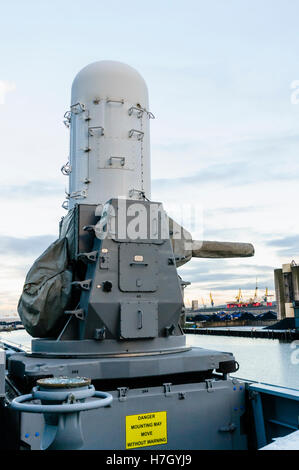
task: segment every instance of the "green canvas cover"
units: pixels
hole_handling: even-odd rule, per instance
[[[63,314],[69,301],[71,292],[72,272],[68,266],[68,242],[66,237],[54,241],[35,262],[27,274],[22,294],[18,306],[18,312],[26,330],[32,337],[46,337],[55,336],[57,327],[60,323]]]
[[[27,274],[21,297],[18,304],[18,312],[22,322],[28,333],[34,337],[52,337],[57,335],[63,321],[63,315],[70,300],[71,293],[72,271],[71,262],[74,258],[74,235],[75,211],[71,210],[62,220],[60,226],[60,238],[51,244],[39,257],[35,262]]]

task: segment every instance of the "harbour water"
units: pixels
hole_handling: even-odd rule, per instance
[[[257,381],[270,384],[299,389],[299,341],[287,342],[281,340],[271,339],[219,336],[195,335],[187,335],[189,345],[222,351],[232,352],[240,366],[239,370],[232,375],[249,380]]]
[[[239,371],[232,375],[249,380],[298,389],[299,391],[299,341],[287,342],[279,340],[254,338],[196,335],[187,335],[187,341],[189,345],[233,353],[240,366]],[[0,333],[0,338],[8,340],[17,344],[30,347],[31,338],[24,329],[19,331],[5,332]]]

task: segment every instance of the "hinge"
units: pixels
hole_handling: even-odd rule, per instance
[[[98,252],[97,251],[93,251],[91,252],[84,253],[80,253],[77,255],[77,259],[82,261],[86,263],[91,263],[96,261]]]
[[[83,232],[84,231],[90,232],[95,231],[95,225],[85,225],[87,226],[83,226],[82,230],[83,228]]]
[[[63,175],[68,176],[69,176],[72,171],[72,168],[69,161],[67,162],[61,167],[61,171]]]
[[[71,193],[69,197],[75,199],[82,198],[86,198],[87,196],[87,192],[84,188],[83,190],[75,191]]]
[[[173,323],[172,325],[165,327],[164,332],[165,330],[165,336],[167,337],[173,335],[173,334],[175,330],[175,326]]]
[[[71,113],[76,114],[77,114],[81,113],[85,111],[85,105],[79,102],[78,103],[71,105],[70,109]]]
[[[136,129],[131,129],[129,132],[129,138],[133,138],[131,137],[136,136],[139,141],[143,139],[144,135],[144,132],[140,131]]]
[[[164,389],[164,393],[166,397],[171,396],[172,394],[171,388],[172,384],[173,383],[164,383],[163,385]]]
[[[103,327],[99,329],[95,329],[94,335],[94,339],[97,340],[104,340],[106,336],[106,329],[107,328]]]
[[[94,136],[96,132],[101,136],[105,135],[104,134],[104,128],[101,126],[97,126],[93,127],[89,127],[88,129],[88,133],[90,137]]]
[[[118,387],[117,389],[119,393],[119,401],[125,401],[127,398],[127,393],[129,389],[128,387]]]
[[[228,424],[230,425],[223,426],[219,428],[219,432],[226,432],[230,433],[234,432],[237,428],[237,426],[233,423]]]
[[[190,281],[185,281],[181,279],[180,281],[180,285],[184,288],[192,284],[191,283]]]
[[[77,287],[83,290],[87,290],[86,291],[90,290],[91,285],[92,281],[91,279],[87,279],[89,280],[79,281],[75,281],[70,284],[74,286],[75,287]]]
[[[67,310],[63,312],[68,315],[73,315],[80,320],[84,320],[85,316],[85,313],[83,309],[79,309],[75,310]]]
[[[208,392],[212,392],[214,391],[213,388],[213,379],[206,379],[205,381],[207,390]]]

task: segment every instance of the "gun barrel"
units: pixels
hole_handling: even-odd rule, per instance
[[[252,244],[248,243],[229,242],[207,241],[202,241],[192,240],[192,257],[201,258],[225,258],[246,257],[250,257],[254,255],[254,248]]]

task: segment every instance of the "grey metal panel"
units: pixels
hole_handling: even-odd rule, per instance
[[[157,302],[145,301],[133,301],[129,302],[121,302],[120,315],[120,333],[121,337],[126,339],[149,338],[153,338],[158,336],[158,306]]]
[[[110,406],[96,410],[81,413],[83,435],[85,439],[83,449],[88,450],[112,449],[117,450],[126,449],[126,434],[128,430],[126,423],[126,416],[149,413],[166,412],[167,428],[167,443],[142,447],[138,449],[159,450],[171,449],[176,450],[190,450],[194,449],[205,450],[243,450],[247,448],[247,438],[241,427],[241,420],[245,413],[245,388],[243,383],[236,380],[215,380],[190,384],[172,385],[167,383],[163,386],[134,389],[126,389],[109,391],[115,398]],[[42,419],[34,419],[29,413],[22,413],[22,439],[36,449],[39,444],[39,439],[35,437],[36,433],[42,434],[43,424]]]
[[[54,357],[41,358],[23,354],[14,354],[9,361],[9,373],[22,379],[26,376],[36,377],[47,376],[51,375],[56,376],[79,376],[88,377],[94,380],[106,378],[106,379],[125,378],[152,376],[160,376],[169,374],[198,372],[218,369],[220,362],[233,361],[234,357],[231,353],[227,353],[199,348],[193,348],[184,352],[176,352],[165,354],[161,354],[162,342],[159,349],[155,355],[152,351],[148,355],[145,353],[134,354],[132,350],[125,354],[126,348],[131,344],[141,343],[140,347],[141,351],[144,343],[155,343],[159,338],[149,340],[145,341],[141,339],[137,341],[124,341],[122,355],[115,353],[115,357],[85,358],[63,358],[59,359]],[[169,346],[173,345],[174,340],[184,339],[181,337],[170,337],[166,339],[169,340]],[[106,340],[108,342],[107,351],[111,351],[112,341]],[[90,348],[85,346],[85,340],[79,343],[90,352]]]
[[[22,412],[21,414],[20,427],[20,439],[24,442],[30,446],[31,450],[40,450],[41,439],[44,427],[44,418],[43,414],[30,413],[26,413]]]
[[[209,387],[207,383],[186,384],[164,387],[156,387],[128,390],[124,397],[120,397],[118,392],[111,392],[115,398],[110,407],[97,410],[91,415],[90,411],[82,414],[82,424],[86,441],[83,449],[126,449],[126,416],[163,411],[167,413],[167,444],[140,447],[149,450],[167,449],[178,450],[183,449],[216,450],[241,450],[247,448],[247,440],[240,428],[240,421],[245,412],[245,393],[243,383],[229,381],[212,381]],[[106,432],[101,432],[102,428]]]
[[[262,384],[256,384],[246,384],[249,391],[250,400],[253,411],[257,446],[262,447],[271,442],[272,439],[284,436],[288,434],[293,430],[298,429],[299,405],[299,390],[291,389],[284,387],[279,387],[274,385]]]
[[[153,292],[157,290],[158,280],[158,247],[149,244],[131,243],[124,243],[119,245],[119,287],[122,292]]]
[[[32,339],[32,353],[37,356],[54,357],[76,357],[80,356],[89,358],[92,357],[103,357],[107,356],[124,355],[128,353],[132,355],[136,354],[141,356],[149,354],[153,355],[164,352],[166,354],[176,352],[183,352],[192,349],[186,345],[186,340],[184,335],[179,336],[173,336],[151,339],[150,341],[141,339],[137,342],[127,341],[124,340],[120,341],[108,339],[101,341],[99,347],[99,341],[93,340],[79,340],[57,341],[55,345],[52,339]],[[15,360],[15,356],[10,359]]]
[[[138,200],[138,205],[143,204],[148,210],[146,212],[146,226],[144,226],[145,232],[141,233],[137,241],[141,244],[146,244],[150,243],[156,245],[162,245],[169,236],[169,227],[168,220],[163,217],[163,207],[161,203],[152,201]],[[115,233],[112,234],[112,238],[119,243],[123,243],[132,242],[132,237],[128,237],[127,229],[134,220],[136,216],[135,210],[130,213],[130,208],[136,205],[137,200],[127,200],[111,199],[109,202],[114,209],[116,215],[115,226]],[[120,214],[125,208],[126,220],[125,222]]]

